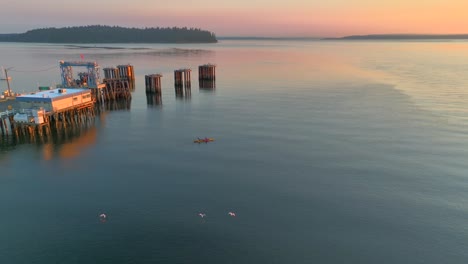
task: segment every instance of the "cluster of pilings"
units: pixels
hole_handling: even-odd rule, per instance
[[[162,75],[160,74],[151,74],[149,75],[145,75],[145,83],[146,93],[152,93],[161,94],[161,79]]]
[[[200,65],[199,68],[199,88],[202,89],[215,89],[216,85],[215,86],[216,74],[216,65],[212,64],[206,64],[204,65]]]
[[[119,78],[125,78],[129,80],[135,80],[134,68],[132,65],[128,64],[126,65],[118,65],[117,68],[119,72]]]
[[[181,68],[183,69],[174,70],[174,84],[176,96],[178,98],[186,96],[186,97],[190,97],[191,93],[191,69],[185,68]],[[216,65],[212,64],[205,64],[198,67],[199,79],[199,87],[202,89],[215,89],[216,71]],[[149,94],[155,93],[156,94],[161,94],[161,74],[150,74],[145,76],[145,83],[146,93]],[[113,76],[119,74],[119,72],[114,70],[110,72],[109,68],[106,68],[106,76]],[[148,97],[148,103],[155,101]],[[117,73],[112,73],[115,71]]]
[[[131,99],[132,84],[130,81],[123,79],[106,79],[105,82],[106,86],[103,90],[103,96],[105,101],[113,101],[117,100],[122,99],[126,100]]]
[[[114,67],[108,67],[103,69],[104,73],[104,78],[107,79],[120,79],[120,76],[119,69]]]
[[[215,73],[216,65],[212,64],[204,64],[206,65],[201,65],[197,68],[199,68],[199,80],[215,80],[216,78]]]
[[[174,83],[176,88],[190,88],[191,86],[191,69],[179,69],[174,71]]]
[[[37,140],[42,141],[54,133],[61,133],[61,131],[70,128],[77,128],[88,125],[94,121],[96,111],[93,102],[76,108],[69,109],[62,111],[46,114],[44,117],[43,123],[37,124],[33,122],[20,122],[14,120],[14,115],[1,115],[1,129],[2,135],[8,136],[12,136],[19,140],[22,139],[27,139],[32,142]]]
[[[122,79],[135,80],[134,68],[132,65],[128,64],[126,65],[119,65],[116,67],[108,67],[103,69],[104,73],[104,78],[107,79]]]
[[[174,81],[176,97],[180,98],[185,96],[190,98],[191,94],[191,69],[184,68],[186,69],[179,69],[174,71]]]
[[[119,65],[116,67],[108,67],[103,69],[104,73],[104,78],[103,83],[106,85],[100,89],[97,89],[95,98],[98,103],[103,103],[108,101],[119,100],[121,99],[126,100],[131,99],[131,93],[135,88],[135,80],[134,67],[129,64],[125,65]]]

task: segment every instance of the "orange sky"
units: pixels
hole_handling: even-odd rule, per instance
[[[21,32],[32,28],[53,26],[58,27],[65,26],[99,24],[142,27],[149,26],[180,26],[197,27],[213,31],[219,36],[338,36],[354,34],[393,33],[468,33],[468,1],[456,0],[416,0],[412,1],[402,0],[329,0],[325,1],[305,0],[242,0],[230,1],[208,0],[151,1],[141,0],[126,1],[122,0],[83,0],[65,3],[57,0],[42,0],[25,4],[20,1],[8,1],[0,10],[0,33]]]

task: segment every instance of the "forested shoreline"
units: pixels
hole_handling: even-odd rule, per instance
[[[46,28],[30,30],[24,33],[10,34],[0,34],[0,42],[27,42],[50,43],[217,43],[216,35],[212,32],[196,28],[179,27],[151,28],[128,28],[116,26],[105,26],[97,25],[95,26],[85,26],[57,28]]]

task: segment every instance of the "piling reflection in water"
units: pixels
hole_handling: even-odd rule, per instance
[[[186,88],[180,87],[176,88],[175,87],[175,91],[176,99],[181,99],[190,100],[191,98],[191,88],[189,87]]]
[[[131,108],[131,100],[116,100],[114,101],[110,101],[103,105],[105,111],[120,111],[124,110],[129,111]]]
[[[199,80],[199,89],[205,90],[208,91],[214,91],[216,89],[216,85],[215,80]]]
[[[162,106],[162,96],[163,95],[159,94],[150,93],[146,95],[147,99],[147,105],[153,107],[158,106]]]

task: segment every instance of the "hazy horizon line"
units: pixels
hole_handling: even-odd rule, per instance
[[[439,37],[462,36],[468,36],[468,33],[447,34],[443,33],[438,33],[434,34],[430,33],[375,33],[371,34],[354,34],[338,36],[272,36],[250,35],[229,35],[217,36],[218,39],[339,39],[353,37],[376,37],[380,36],[395,37],[403,36],[408,37],[414,36],[415,37]]]

